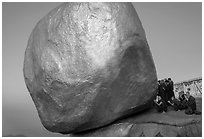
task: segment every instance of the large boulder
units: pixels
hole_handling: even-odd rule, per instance
[[[24,65],[24,75],[26,84],[28,89],[37,109],[39,116],[44,127],[50,131],[66,134],[79,132],[103,126],[112,122],[117,119],[140,111],[149,107],[156,92],[157,86],[157,77],[154,63],[145,35],[143,28],[134,7],[131,3],[64,3],[59,6],[50,12],[37,23],[30,36],[25,54]]]

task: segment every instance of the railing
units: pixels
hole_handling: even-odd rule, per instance
[[[193,79],[180,82],[174,84],[174,92],[176,97],[178,97],[178,93],[181,91],[182,91],[186,92],[188,88],[190,88],[190,92],[192,96],[197,97],[201,97],[202,95],[202,77],[197,78]]]

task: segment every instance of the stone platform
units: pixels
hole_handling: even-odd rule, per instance
[[[184,111],[176,111],[170,110],[169,109],[167,113],[157,113],[155,109],[151,109],[144,111],[137,115],[126,118],[121,120],[115,121],[115,122],[104,127],[86,132],[70,135],[73,136],[85,136],[106,137],[113,137],[120,136],[125,137],[129,136],[134,137],[142,136],[153,137],[158,136],[173,137],[180,136],[184,137],[186,136],[191,137],[198,136],[202,137],[202,115],[186,115]],[[203,99],[200,98],[196,99],[197,103],[197,107],[198,111],[202,111],[202,100]]]

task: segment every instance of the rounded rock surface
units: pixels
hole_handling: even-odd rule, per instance
[[[27,87],[38,111],[39,116],[44,127],[50,131],[66,134],[79,132],[98,127],[108,124],[119,118],[138,112],[148,107],[152,100],[156,92],[157,84],[157,77],[154,63],[145,35],[143,28],[136,12],[131,3],[64,3],[59,6],[50,12],[37,23],[30,36],[25,54],[24,63],[24,76]]]

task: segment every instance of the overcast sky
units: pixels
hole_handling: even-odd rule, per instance
[[[176,82],[202,76],[202,3],[156,3],[134,3],[134,5],[145,30],[147,38],[155,63],[158,77],[160,79],[167,77],[171,77]],[[60,134],[51,133],[44,128],[40,122],[36,109],[25,85],[23,75],[23,64],[24,54],[27,44],[28,38],[32,30],[38,21],[52,9],[59,5],[61,3],[3,3],[3,22],[3,27],[2,37],[3,41],[2,54],[2,77],[3,75],[2,86],[3,99],[2,108],[2,132],[4,136],[11,134],[15,135],[20,134],[28,136],[60,136]]]

